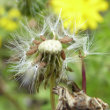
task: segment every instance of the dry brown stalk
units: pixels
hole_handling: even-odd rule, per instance
[[[107,110],[109,108],[107,103],[103,102],[101,99],[97,98],[93,97],[95,98],[93,98],[89,96],[84,92],[82,90],[76,91],[74,88],[75,92],[74,90],[71,94],[67,88],[59,86],[58,86],[54,88],[53,87],[53,92],[59,96],[58,103],[56,110]],[[73,87],[75,88],[74,85]]]

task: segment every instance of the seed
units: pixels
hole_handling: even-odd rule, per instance
[[[72,39],[74,38],[70,38],[66,36],[58,41],[62,42],[60,43],[68,43],[74,40]]]
[[[26,55],[31,55],[35,53],[37,51],[38,47],[37,48],[29,49],[31,50],[27,51]]]
[[[33,43],[37,45],[38,45],[42,42],[35,40],[33,40]]]
[[[61,53],[61,57],[64,61],[66,57],[64,50],[62,50]]]
[[[44,41],[47,39],[45,37],[41,35],[40,38]]]

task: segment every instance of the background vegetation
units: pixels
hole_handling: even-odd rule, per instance
[[[6,47],[7,46],[10,39],[10,35],[17,30],[19,33],[20,27],[21,29],[19,22],[20,20],[24,22],[24,20],[27,16],[27,20],[29,21],[33,19],[36,19],[36,23],[38,24],[42,23],[42,19],[40,18],[39,13],[43,15],[45,15],[50,11],[48,7],[48,0],[19,0],[18,1],[12,0],[3,0],[5,1],[0,0],[0,52],[0,110],[47,110],[51,110],[50,108],[49,89],[43,90],[45,89],[41,88],[39,93],[33,94],[29,94],[24,88],[20,87],[18,82],[9,78],[14,74],[9,72],[9,64],[6,63],[9,58],[12,54]],[[102,13],[104,19],[103,23],[99,24],[96,30],[92,30],[88,29],[88,34],[89,32],[90,36],[95,38],[93,42],[94,47],[97,48],[98,51],[102,53],[109,53],[107,54],[89,56],[86,60],[85,58],[86,65],[87,77],[87,94],[94,97],[98,97],[102,99],[109,104],[110,104],[110,7],[106,12]],[[81,64],[79,63],[75,64],[70,64],[70,66],[74,71],[74,73],[72,73],[72,80],[74,80],[81,88],[81,68],[80,70]],[[7,20],[1,22],[2,13],[5,13],[4,18],[7,18],[8,22]],[[10,9],[16,10],[12,12],[15,14],[10,14],[10,13]],[[27,2],[31,2],[27,4],[24,3]],[[108,4],[110,4],[110,1],[108,1]],[[3,12],[3,9],[5,9],[5,12]]]

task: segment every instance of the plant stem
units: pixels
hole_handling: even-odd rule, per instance
[[[55,85],[55,81],[53,75],[50,79],[50,96],[51,106],[52,110],[55,110],[55,97],[53,93],[52,92],[53,88]]]
[[[82,68],[82,89],[86,94],[86,72],[85,68],[84,57],[81,58]]]
[[[31,14],[31,10],[30,10],[32,2],[32,0],[25,0],[26,4],[26,9],[25,13],[26,15],[30,15]]]
[[[86,71],[85,67],[84,56],[83,57],[80,50],[79,52],[79,56],[81,59],[82,71],[82,89],[86,94]]]

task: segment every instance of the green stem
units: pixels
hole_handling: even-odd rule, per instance
[[[55,97],[53,93],[52,92],[53,88],[55,85],[55,80],[53,76],[50,78],[50,96],[51,106],[52,110],[55,110]]]
[[[25,0],[26,4],[26,9],[25,13],[26,15],[30,15],[31,13],[31,9],[30,11],[32,0]]]

